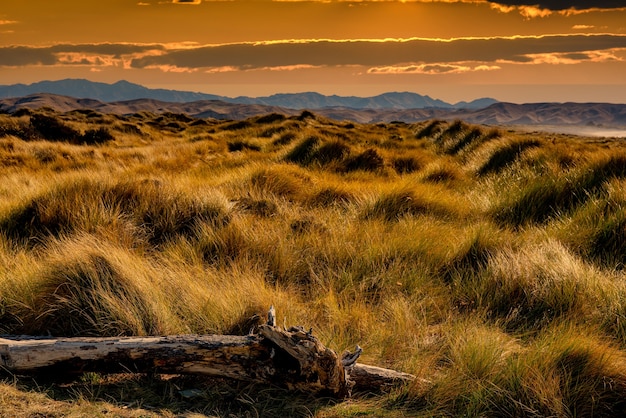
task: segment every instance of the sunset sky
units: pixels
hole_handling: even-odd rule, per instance
[[[0,84],[26,83],[67,78],[86,78],[94,81],[113,82],[123,79],[150,87],[197,91],[230,96],[257,96],[290,92],[315,91],[325,94],[368,96],[390,91],[411,91],[451,102],[487,97],[514,102],[573,101],[626,103],[626,1],[602,0],[597,1],[517,0],[494,2],[477,0],[353,1],[313,1],[103,0],[0,0]]]

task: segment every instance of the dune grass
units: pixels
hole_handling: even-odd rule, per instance
[[[156,335],[182,333],[247,334],[274,304],[281,322],[312,327],[320,340],[338,352],[362,345],[362,362],[406,371],[419,377],[414,384],[374,397],[358,397],[344,404],[236,382],[170,377],[86,375],[63,385],[6,376],[0,385],[0,416],[60,415],[173,416],[531,416],[618,416],[626,413],[626,239],[625,150],[622,141],[521,133],[440,120],[420,123],[364,125],[327,120],[307,112],[292,118],[274,114],[238,121],[197,120],[177,114],[106,115],[90,111],[61,114],[43,110],[0,116],[0,324],[0,333],[66,336]]]

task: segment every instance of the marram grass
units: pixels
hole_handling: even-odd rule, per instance
[[[364,362],[416,374],[417,382],[382,395],[335,403],[270,387],[195,378],[85,375],[63,385],[6,377],[0,387],[0,416],[66,415],[167,416],[543,416],[618,416],[626,414],[626,235],[624,209],[625,150],[622,141],[520,133],[448,121],[368,125],[331,121],[306,112],[294,118],[274,114],[241,121],[195,120],[184,115],[143,113],[127,116],[82,112],[57,113],[45,109],[0,117],[0,333],[64,336],[154,335],[184,333],[247,334],[264,316],[270,304],[276,307],[279,324],[311,326],[320,340],[338,352],[362,345]],[[199,398],[184,397],[185,389],[197,389]]]

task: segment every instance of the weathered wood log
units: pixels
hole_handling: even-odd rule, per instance
[[[344,366],[336,353],[319,342],[311,333],[306,333],[301,327],[293,327],[286,331],[270,325],[260,325],[259,334],[274,344],[278,349],[282,350],[298,362],[298,370],[300,376],[314,392],[327,391],[339,397],[349,396],[350,388]]]
[[[348,371],[349,379],[355,382],[354,391],[364,392],[372,390],[377,392],[383,389],[412,382],[416,379],[414,375],[397,371],[364,364],[356,364]],[[421,381],[425,384],[429,382]]]
[[[228,378],[252,382],[267,383],[311,393],[342,398],[349,396],[351,389],[361,392],[377,392],[391,385],[409,382],[414,377],[404,373],[354,363],[361,349],[341,360],[334,351],[326,347],[309,332],[300,327],[293,327],[288,330],[267,324],[260,326],[258,334],[243,336],[215,335],[195,335],[152,337],[86,338],[48,338],[11,336],[0,339],[0,368],[15,374],[58,376],[86,372],[112,373],[125,372],[179,374],[192,374]]]
[[[227,377],[242,380],[263,380],[264,364],[270,356],[268,345],[261,344],[259,336],[195,335],[183,336],[98,338],[52,338],[10,337],[0,338],[0,365],[5,369],[16,374],[34,374],[45,375],[72,374],[93,371],[104,373],[131,372],[163,373],[168,374],[198,374]]]

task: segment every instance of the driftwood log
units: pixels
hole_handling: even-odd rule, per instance
[[[124,372],[176,374],[192,374],[235,379],[245,381],[265,383],[321,395],[343,398],[350,396],[351,391],[364,392],[378,392],[387,387],[412,381],[415,377],[405,373],[355,363],[362,350],[358,346],[354,353],[348,353],[342,358],[301,327],[286,329],[276,326],[272,309],[267,323],[260,326],[257,333],[246,336],[214,335],[197,335],[150,337],[88,338],[49,338],[8,336],[0,339],[0,368],[11,373],[18,374],[57,376],[87,372],[113,373]]]

